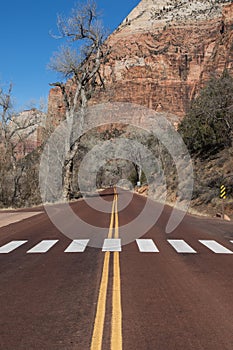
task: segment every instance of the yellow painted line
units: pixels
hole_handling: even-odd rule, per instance
[[[118,210],[118,196],[116,192],[115,194],[115,237],[113,238],[119,238],[119,225]]]
[[[121,297],[121,290],[120,267],[120,257],[119,252],[114,252],[113,261],[113,275],[112,298],[112,312],[111,335],[111,350],[122,350],[122,320]],[[109,276],[109,271],[110,253],[108,250],[105,254],[103,269],[100,287],[95,320],[91,346],[91,350],[102,350],[102,346],[104,327],[106,308],[107,292]],[[112,207],[108,238],[113,238],[114,218],[115,216],[115,227],[114,238],[119,238],[118,202],[118,197],[115,187],[114,189],[114,197]]]
[[[121,286],[120,271],[119,252],[114,252],[114,267],[113,265],[114,271],[113,269],[114,275],[113,279],[112,300],[112,317],[111,338],[111,350],[122,350],[122,319],[121,298]]]
[[[104,325],[106,306],[107,291],[109,272],[109,266],[110,252],[106,252],[105,255],[101,283],[99,293],[97,308],[95,320],[94,329],[92,337],[91,350],[101,350],[102,348],[102,344]]]
[[[116,199],[115,192],[115,187],[114,190],[114,197],[113,201],[111,214],[110,225],[109,229],[108,238],[112,238],[113,236],[113,228],[114,222],[115,206]]]
[[[111,350],[122,350],[122,320],[121,297],[121,289],[120,266],[120,257],[119,252],[114,252],[113,271],[113,276],[112,299],[112,313],[111,336]],[[119,229],[118,208],[118,196],[115,190],[115,234],[114,238],[119,238]]]

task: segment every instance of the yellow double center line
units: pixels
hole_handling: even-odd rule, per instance
[[[112,297],[112,311],[111,334],[111,350],[122,350],[122,321],[121,298],[120,268],[119,252],[113,252],[113,274]],[[109,272],[110,254],[112,254],[108,251],[105,253],[102,276],[99,293],[95,320],[91,346],[91,350],[102,350],[102,346],[104,327],[106,308],[107,293],[109,277]],[[108,236],[109,239],[114,238],[119,238],[119,231],[118,208],[118,197],[115,187],[114,189],[114,197],[113,202],[109,229]]]

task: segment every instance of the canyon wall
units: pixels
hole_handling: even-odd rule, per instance
[[[130,102],[140,104],[158,111],[168,111],[182,118],[189,105],[190,101],[199,91],[212,74],[220,74],[227,68],[233,75],[233,3],[224,1],[178,0],[164,1],[142,0],[134,10],[129,14],[118,28],[108,37],[108,43],[113,48],[107,63],[103,68],[105,79],[105,90],[97,91],[89,103],[96,104],[103,102]],[[64,117],[64,107],[59,87],[50,90],[49,101],[49,120],[56,124]]]

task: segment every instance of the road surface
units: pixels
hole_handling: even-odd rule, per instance
[[[0,349],[8,350],[54,350],[69,350],[74,349],[89,350],[169,350],[185,349],[205,350],[233,350],[233,224],[215,219],[202,218],[186,215],[183,221],[173,233],[165,234],[165,227],[172,210],[166,206],[159,219],[147,232],[143,232],[150,217],[160,210],[160,205],[149,201],[149,205],[140,225],[136,219],[145,207],[146,199],[119,189],[110,189],[101,197],[88,198],[89,204],[82,200],[71,205],[73,212],[85,222],[92,225],[93,229],[75,226],[73,239],[62,234],[53,224],[44,210],[40,208],[37,214],[0,228]],[[62,205],[56,205],[56,215],[70,227]],[[109,208],[109,213],[100,212],[104,202]],[[91,207],[92,202],[96,208]]]

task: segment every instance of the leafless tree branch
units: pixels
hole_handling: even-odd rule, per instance
[[[71,184],[71,170],[73,167],[73,159],[78,149],[78,140],[74,141],[72,138],[72,130],[74,123],[77,125],[75,118],[79,117],[78,124],[81,131],[84,122],[85,112],[88,102],[97,86],[104,87],[104,79],[102,75],[101,67],[105,64],[107,58],[110,52],[110,48],[106,43],[106,34],[100,21],[95,1],[88,0],[86,4],[77,5],[72,11],[70,17],[58,16],[57,21],[58,30],[59,34],[56,38],[62,38],[67,40],[67,46],[63,46],[58,53],[55,53],[51,59],[49,66],[51,69],[59,73],[65,78],[66,82],[56,82],[50,85],[60,87],[63,98],[66,114],[66,119],[70,137],[67,141],[67,157],[65,161],[64,189],[63,194],[64,199],[69,199]]]

